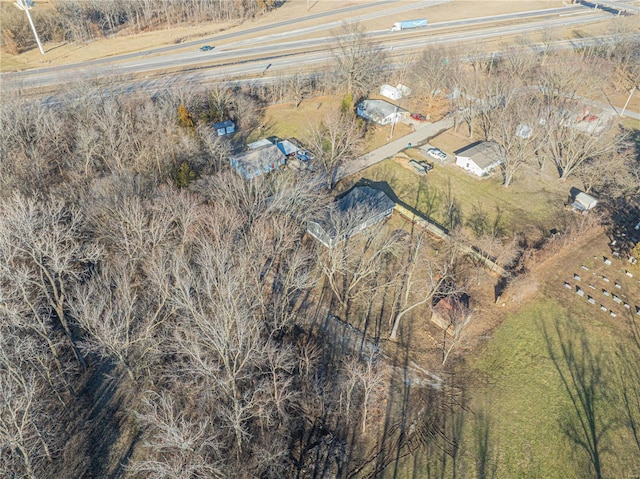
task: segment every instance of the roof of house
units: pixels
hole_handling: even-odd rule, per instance
[[[353,188],[346,194],[337,200],[337,205],[340,211],[346,211],[359,206],[365,206],[370,210],[376,213],[384,212],[395,206],[395,202],[388,197],[384,191],[378,190],[368,186],[358,186]]]
[[[329,208],[334,208],[339,212],[344,214],[356,211],[359,217],[354,217],[352,227],[354,228],[366,222],[370,219],[387,211],[395,207],[395,202],[383,191],[372,188],[368,186],[356,186],[342,196],[336,199],[335,203],[326,209],[321,217],[313,219],[318,224],[333,238],[336,234],[336,230],[331,213]]]
[[[486,168],[501,160],[499,153],[500,146],[495,143],[483,141],[465,147],[455,152],[457,156],[470,158],[481,168]]]
[[[598,199],[595,197],[579,190],[578,188],[572,187],[570,191],[570,194],[574,202],[573,206],[581,210],[588,210],[594,207],[598,203]]]
[[[218,129],[225,128],[232,126],[235,126],[234,122],[230,120],[226,120],[226,121],[215,123],[212,125],[214,129]]]
[[[279,164],[283,161],[285,157],[278,147],[270,143],[269,146],[261,147],[263,148],[249,150],[233,156],[230,158],[237,162],[240,166],[253,168],[258,167],[260,168],[274,163]]]
[[[248,144],[247,147],[252,150],[263,148],[263,147],[273,145],[273,143],[269,140],[265,138],[264,139],[258,140],[254,142]]]
[[[407,113],[407,110],[404,109],[389,102],[382,100],[364,100],[358,104],[358,110],[365,112],[367,116],[375,120],[381,120],[395,113]]]
[[[278,148],[284,153],[282,154],[288,155],[296,153],[299,149],[298,147],[288,140],[282,140],[277,143]]]

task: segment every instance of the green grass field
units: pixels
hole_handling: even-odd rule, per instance
[[[470,358],[468,363],[481,382],[473,390],[472,410],[479,411],[484,410],[488,418],[491,451],[497,458],[497,477],[512,478],[576,478],[595,477],[588,474],[588,457],[584,451],[568,438],[563,429],[567,423],[577,425],[577,416],[548,351],[543,330],[544,324],[553,343],[558,344],[559,339],[554,330],[555,320],[564,328],[575,322],[580,328],[560,329],[568,333],[562,338],[565,344],[572,341],[578,343],[583,332],[591,352],[590,356],[577,355],[580,361],[588,359],[596,362],[603,370],[595,403],[596,424],[609,424],[609,429],[603,434],[601,445],[604,477],[631,477],[637,452],[628,433],[621,425],[622,418],[616,371],[615,353],[617,337],[610,322],[598,319],[595,307],[584,304],[578,306],[569,301],[546,300],[530,304],[507,318],[497,330],[492,340],[476,358]]]
[[[425,176],[420,176],[392,160],[387,160],[361,172],[359,176],[350,180],[356,182],[360,176],[375,181],[385,181],[402,201],[424,213],[446,226],[450,226],[445,211],[445,197],[449,194],[453,197],[460,211],[461,224],[465,225],[474,220],[482,220],[490,225],[497,224],[504,233],[523,232],[535,236],[552,228],[562,227],[563,222],[562,218],[568,213],[563,209],[571,184],[563,183],[554,178],[547,178],[535,170],[508,188],[502,187],[499,175],[486,179],[477,179],[454,165],[446,165],[436,164],[435,168]],[[422,159],[417,150],[410,150],[408,155]]]

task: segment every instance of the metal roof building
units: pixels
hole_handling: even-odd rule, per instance
[[[269,145],[258,149],[249,150],[234,156],[230,157],[230,167],[243,176],[244,178],[249,180],[276,169],[280,166],[285,164],[286,157],[277,146],[269,143]]]
[[[356,106],[356,113],[361,117],[381,125],[395,123],[408,115],[408,111],[398,106],[383,100],[364,100]]]
[[[334,203],[327,208],[322,216],[308,222],[307,232],[327,247],[331,248],[368,227],[380,222],[391,215],[396,204],[382,191],[366,186],[356,186],[344,195],[336,199]]]

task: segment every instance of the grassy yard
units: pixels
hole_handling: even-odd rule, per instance
[[[360,176],[376,181],[387,182],[399,199],[448,227],[451,223],[445,215],[445,198],[448,193],[454,198],[460,213],[461,224],[465,225],[470,220],[482,219],[489,224],[497,223],[504,232],[525,232],[529,235],[535,236],[552,228],[562,228],[562,218],[566,213],[564,206],[571,184],[552,179],[533,169],[529,170],[509,188],[502,187],[499,175],[486,179],[478,179],[452,164],[436,164],[434,169],[425,176],[419,176],[406,166],[406,159],[384,161],[365,170],[356,178],[350,179],[351,183],[357,181]],[[408,150],[408,156],[424,159],[417,150]]]
[[[542,325],[546,325],[554,341],[559,341],[553,331],[554,320],[565,326],[574,321],[582,326],[594,355],[591,359],[599,361],[604,370],[602,387],[606,395],[597,404],[597,418],[612,425],[602,440],[602,463],[608,474],[604,477],[627,477],[633,466],[634,451],[626,431],[620,425],[621,410],[616,399],[616,378],[611,364],[615,347],[616,336],[615,329],[609,321],[598,319],[595,305],[589,313],[587,303],[568,309],[566,303],[550,300],[530,304],[506,319],[484,351],[469,362],[476,376],[484,378],[484,383],[473,392],[472,411],[484,411],[488,420],[491,453],[498,463],[497,477],[526,478],[585,478],[585,452],[574,444],[563,431],[563,426],[568,422],[575,425],[578,421],[568,395],[549,356]],[[602,356],[596,356],[595,351],[602,351]],[[577,343],[580,337],[571,337]]]
[[[340,108],[341,98],[337,96],[324,96],[303,100],[297,109],[293,103],[285,103],[272,106],[267,108],[261,129],[257,129],[249,136],[249,141],[254,141],[272,135],[276,135],[282,138],[295,137],[303,141],[311,125],[321,121],[326,114],[335,109]],[[388,141],[391,131],[391,126],[369,125],[365,143],[366,152],[384,145]],[[393,140],[412,132],[411,126],[400,123],[394,127]]]

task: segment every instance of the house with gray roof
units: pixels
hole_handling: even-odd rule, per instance
[[[286,158],[285,156],[276,145],[269,143],[269,145],[256,149],[249,150],[230,157],[230,162],[231,168],[248,180],[252,179],[256,177],[274,170],[285,164]]]
[[[393,213],[395,202],[386,195],[383,191],[374,189],[369,186],[356,186],[336,199],[334,203],[326,208],[319,217],[309,221],[307,227],[307,232],[325,246],[330,248],[369,227],[382,221]]]
[[[369,121],[372,121],[380,125],[385,125],[395,123],[408,116],[408,111],[398,106],[384,100],[362,100],[356,107],[356,111],[357,115]]]
[[[482,141],[467,146],[455,152],[456,156],[456,165],[461,167],[470,172],[480,177],[489,175],[496,167],[503,163],[500,146],[493,142]]]

